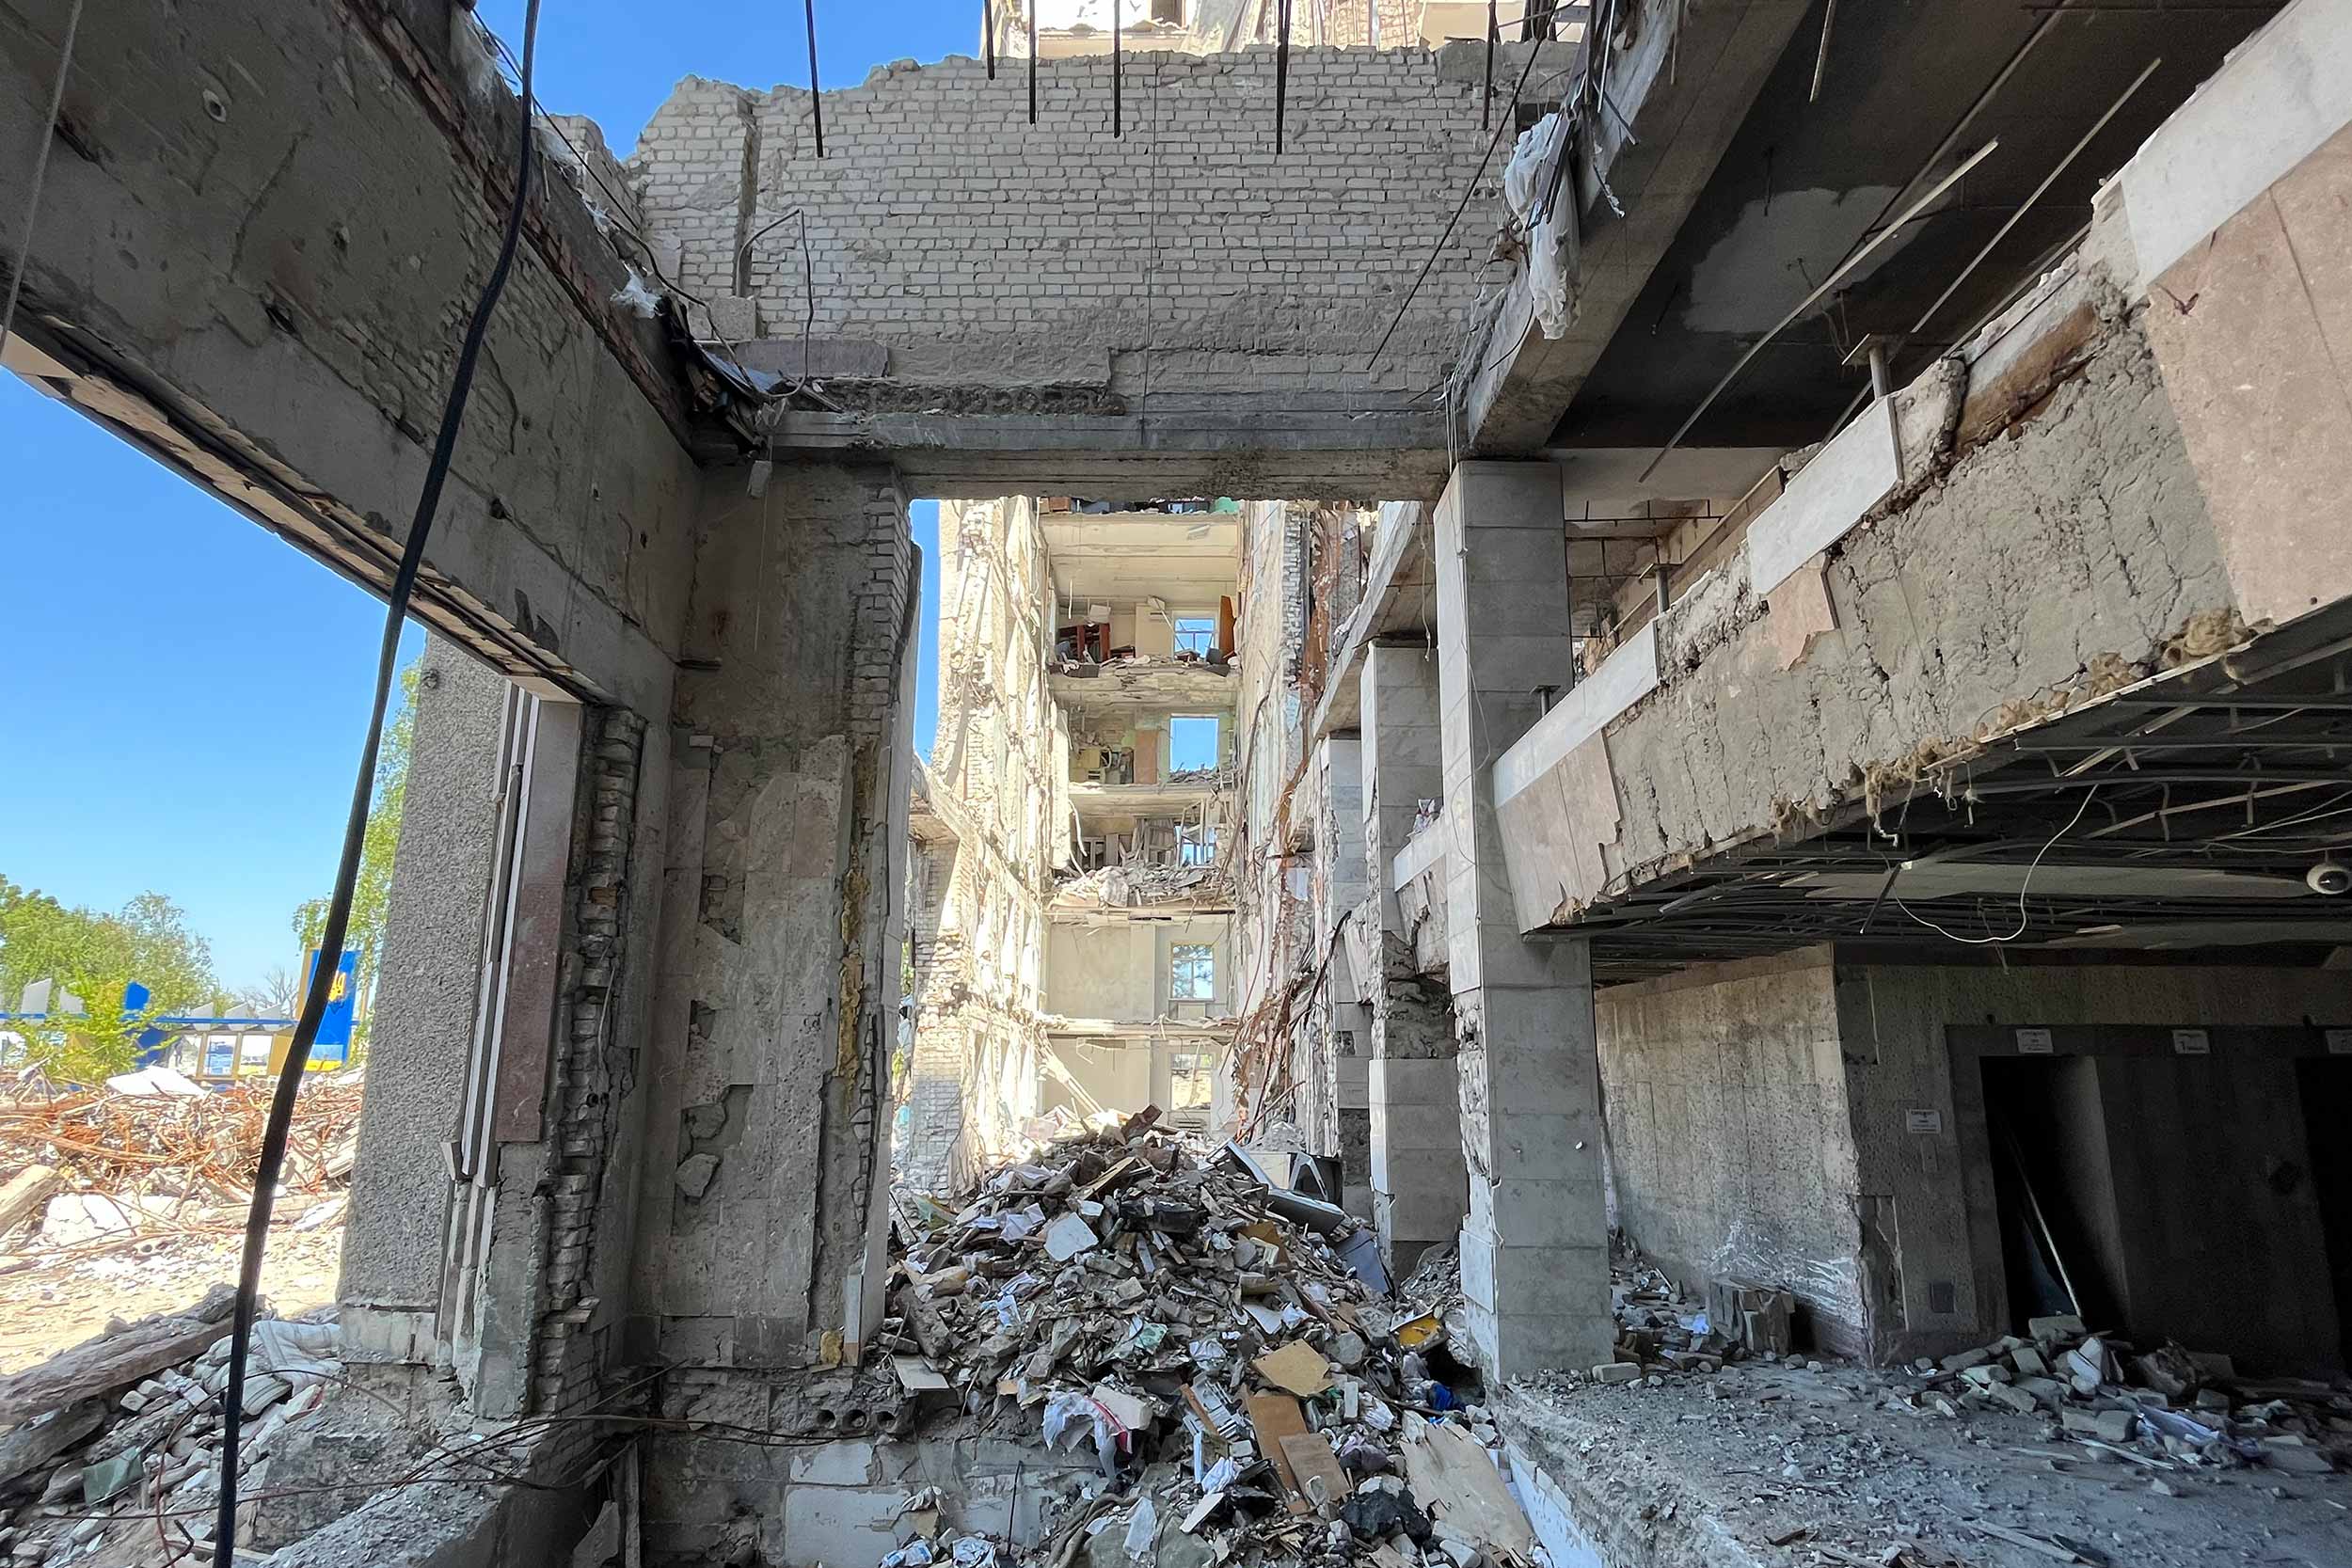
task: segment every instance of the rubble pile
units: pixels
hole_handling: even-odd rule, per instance
[[[108,1568],[208,1561],[221,1462],[219,1398],[226,1386],[232,1293],[223,1286],[183,1312],[120,1325],[0,1384],[0,1554],[18,1568],[83,1562]],[[315,1411],[342,1370],[335,1322],[264,1317],[254,1325],[242,1407],[246,1418],[239,1453],[240,1496],[258,1500],[283,1431]],[[241,1503],[240,1542],[250,1540],[252,1502]]]
[[[1057,890],[1057,900],[1065,903],[1093,903],[1108,908],[1131,908],[1191,896],[1207,897],[1226,891],[1221,867],[1209,864],[1184,865],[1171,863],[1121,865],[1100,868],[1062,879]]]
[[[2240,1377],[2228,1357],[2168,1344],[2144,1354],[2115,1333],[2092,1333],[2075,1314],[2030,1318],[2027,1333],[1886,1372],[1884,1408],[1949,1419],[1995,1411],[2043,1420],[2045,1440],[2068,1439],[2146,1469],[2260,1465],[2293,1474],[2328,1474],[2352,1460],[2352,1386],[2305,1379]],[[1617,1255],[1612,1298],[1618,1325],[1617,1360],[1582,1374],[1548,1375],[1554,1384],[1660,1382],[1675,1373],[1710,1373],[1746,1356],[1774,1363],[1788,1357],[1792,1298],[1788,1291],[1741,1280],[1715,1280],[1704,1309],[1636,1253]],[[1820,1372],[1823,1364],[1792,1357],[1788,1364]]]
[[[1909,1367],[1911,1386],[1893,1396],[1889,1403],[1951,1418],[1968,1410],[1999,1409],[2053,1422],[2049,1439],[2064,1437],[2146,1467],[2259,1465],[2293,1474],[2327,1474],[2352,1456],[2352,1391],[2315,1380],[2240,1378],[2228,1356],[2190,1351],[2171,1342],[2143,1354],[2113,1333],[2091,1333],[2077,1315],[2030,1318],[2027,1337],[2012,1337]]]
[[[165,1069],[152,1068],[116,1078],[98,1090],[0,1101],[0,1169],[10,1173],[0,1199],[0,1238],[16,1228],[34,1209],[41,1210],[50,1243],[67,1245],[103,1231],[167,1228],[190,1223],[242,1224],[272,1091],[269,1082],[256,1078],[215,1092]],[[305,1081],[290,1132],[281,1184],[291,1193],[318,1194],[347,1180],[355,1156],[362,1088],[361,1075],[352,1071]]]
[[[976,1418],[1090,1459],[1097,1471],[1028,1560],[1066,1568],[1084,1552],[1089,1568],[1202,1568],[1226,1561],[1508,1568],[1534,1561],[1534,1533],[1499,1471],[1500,1435],[1480,1404],[1476,1373],[1448,1354],[1442,1319],[1388,1296],[1374,1237],[1337,1208],[1267,1181],[1252,1156],[1233,1145],[1215,1151],[1157,1126],[1157,1111],[1104,1119],[989,1178],[960,1211],[900,1195],[899,1378],[913,1397],[929,1390]],[[917,1532],[886,1565],[907,1568],[947,1559],[972,1568],[1013,1544],[975,1535],[957,1541]]]

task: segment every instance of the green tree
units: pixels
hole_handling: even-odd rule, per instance
[[[380,959],[394,860],[398,844],[414,741],[417,694],[421,666],[421,657],[400,673],[399,705],[386,730],[380,748],[344,945],[358,952],[358,993],[363,1010],[355,1026],[355,1053],[364,1048],[376,966]],[[296,908],[290,923],[305,955],[323,938],[328,898],[308,899]],[[294,1012],[298,1014],[301,993],[297,990]]]
[[[72,906],[0,877],[0,999],[13,1006],[30,983],[47,979],[55,984],[47,1027],[24,1029],[30,1059],[54,1079],[87,1084],[131,1069],[135,1062],[135,1036],[157,1016],[200,1010],[217,996],[209,944],[189,928],[185,912],[160,893],[142,893],[113,914]],[[135,1012],[121,1008],[127,987],[134,982],[149,989],[148,1002]],[[69,992],[84,1005],[80,1015],[66,1014],[62,992]]]

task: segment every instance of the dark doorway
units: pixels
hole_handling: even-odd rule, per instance
[[[2352,1365],[2352,1139],[2345,1134],[2352,1126],[2352,1056],[2302,1059],[2297,1068],[2314,1196],[2317,1199],[2340,1333],[2338,1350],[2344,1365]]]

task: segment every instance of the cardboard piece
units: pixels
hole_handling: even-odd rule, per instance
[[[1263,1378],[1302,1398],[1311,1398],[1331,1387],[1329,1363],[1314,1347],[1302,1340],[1293,1340],[1256,1358],[1251,1365]]]
[[[1300,1491],[1295,1471],[1280,1444],[1283,1437],[1305,1434],[1308,1431],[1299,1402],[1286,1394],[1270,1393],[1248,1395],[1245,1407],[1259,1449],[1272,1464],[1285,1490],[1295,1497]],[[1293,1500],[1292,1512],[1306,1513],[1304,1501]]]
[[[1311,1432],[1282,1436],[1279,1449],[1296,1481],[1296,1490],[1311,1508],[1322,1504],[1335,1507],[1351,1494],[1352,1486],[1327,1441],[1320,1433]]]
[[[1531,1561],[1535,1543],[1532,1527],[1485,1449],[1462,1428],[1434,1425],[1410,1413],[1406,1417],[1405,1457],[1407,1478],[1413,1495],[1429,1508],[1432,1517],[1454,1531],[1476,1541],[1487,1552]]]

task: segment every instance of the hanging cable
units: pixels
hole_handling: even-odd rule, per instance
[[[984,62],[987,79],[992,81],[995,78],[996,56],[993,0],[982,0],[983,43]]]
[[[27,267],[49,153],[61,106],[85,1],[74,0],[68,18],[47,114],[34,130],[38,140],[17,256],[12,267],[5,305],[0,307],[0,351],[6,351],[24,275]]]
[[[1036,11],[1037,0],[1024,0],[1027,47],[1027,60],[1026,65],[1028,122],[1034,127],[1038,119],[1038,42]]]
[[[821,109],[821,92],[818,83],[818,50],[814,0],[804,0],[811,101],[812,120],[816,157],[820,160],[825,156]]]
[[[528,201],[535,141],[530,103],[540,0],[528,0],[521,70],[523,91],[518,109],[518,159],[514,194],[495,262],[469,320],[414,515],[388,594],[371,714],[358,765],[339,864],[301,1012],[278,1077],[263,1133],[245,1235],[230,1343],[227,1382],[221,1397],[220,1491],[212,1561],[220,1566],[234,1561],[239,1450],[244,1386],[268,1230],[299,1086],[337,975],[355,892],[401,633],[453,455],[490,317],[505,285],[516,255]]]

